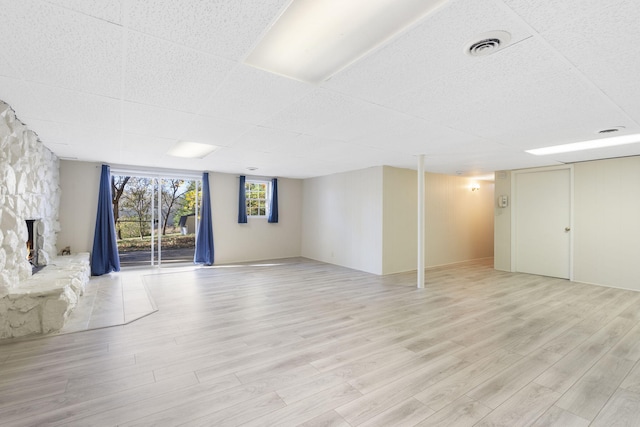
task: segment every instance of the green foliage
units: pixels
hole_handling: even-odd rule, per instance
[[[155,184],[153,179],[138,177],[123,177],[117,176],[112,178],[112,189],[117,196],[113,200],[117,234],[120,240],[136,237],[143,239],[151,234],[151,225],[152,189]],[[179,179],[161,179],[161,186],[162,191],[161,200],[161,208],[160,229],[163,235],[175,231],[181,216],[195,213],[196,190],[196,181]],[[197,198],[201,198],[200,190]],[[157,192],[153,198],[157,200]],[[158,225],[156,217],[156,230]]]
[[[124,218],[120,218],[116,223],[116,230],[119,231],[119,235],[122,239],[135,238],[141,239],[151,234],[150,223],[151,222],[147,220],[143,221],[136,217],[131,216]]]
[[[190,248],[195,248],[195,235],[192,234],[184,236],[179,234],[171,235],[162,236],[162,248],[165,249]],[[119,240],[117,244],[120,252],[126,252],[150,250],[151,244],[150,237],[146,237],[142,239],[135,237],[134,238],[130,238]]]
[[[177,226],[182,215],[188,215],[196,213],[196,181],[189,181],[188,187],[184,194],[180,204],[173,218],[175,227]],[[201,190],[198,190],[197,199],[199,204],[200,203],[202,196]]]
[[[267,184],[258,182],[247,182],[245,185],[245,190],[247,206],[247,214],[250,216],[266,216],[266,211],[267,199],[266,201]]]

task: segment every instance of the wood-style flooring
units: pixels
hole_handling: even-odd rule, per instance
[[[15,426],[152,426],[300,426],[639,426],[640,416],[640,293],[530,275],[494,271],[491,259],[428,269],[426,289],[415,288],[415,272],[382,277],[304,259],[289,259],[249,265],[223,266],[143,276],[159,311],[127,325],[36,339],[0,343],[0,425]]]

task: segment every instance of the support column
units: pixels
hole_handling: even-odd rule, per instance
[[[418,222],[417,231],[418,237],[417,260],[417,288],[424,288],[425,278],[424,269],[425,271],[425,189],[424,166],[424,155],[419,155],[418,158],[418,209]]]

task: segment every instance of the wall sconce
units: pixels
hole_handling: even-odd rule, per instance
[[[477,191],[481,188],[480,187],[478,183],[472,183],[471,186],[471,190],[472,192]]]

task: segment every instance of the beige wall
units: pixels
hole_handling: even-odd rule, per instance
[[[417,263],[417,171],[390,167],[385,166],[383,170],[384,174],[383,189],[383,217],[384,221],[383,236],[383,274],[388,274],[415,270]]]
[[[304,180],[302,204],[303,231],[302,236],[302,256],[313,259],[377,274],[382,274],[382,193],[383,171],[382,166],[367,169],[314,178]]]
[[[210,173],[210,184],[216,264],[300,256],[301,234],[301,218],[302,180],[279,179],[279,224],[270,224],[264,219],[250,219],[248,224],[237,224],[238,188],[238,179],[236,175],[217,173]],[[61,230],[58,236],[58,247],[70,246],[73,252],[88,251],[92,250],[100,175],[100,164],[96,163],[69,161],[61,161],[60,168],[61,203],[60,210],[60,218]]]
[[[494,216],[494,268],[498,270],[507,271],[511,271],[511,181],[511,171],[499,171],[495,173]],[[504,195],[508,197],[508,206],[503,208],[497,206],[497,197]]]
[[[584,282],[629,289],[640,290],[640,276],[638,265],[640,258],[640,157],[623,158],[579,163],[574,165],[574,280]]]
[[[427,173],[425,186],[426,196],[426,266],[443,265],[481,258],[492,257],[494,248],[494,228],[493,205],[494,183],[486,181],[477,181],[481,188],[477,191],[471,191],[471,184],[475,181],[469,178],[437,174]]]
[[[96,163],[60,160],[60,179],[61,197],[59,213],[60,230],[57,244],[59,250],[68,245],[73,253],[84,252],[91,252],[93,243],[101,169],[101,163]]]
[[[212,203],[213,226],[216,264],[293,257],[300,256],[301,248],[301,219],[302,181],[293,179],[278,179],[279,213],[279,223],[268,223],[266,219],[249,218],[247,224],[238,224],[238,191],[239,179],[237,175],[218,173],[210,173],[210,188]]]

